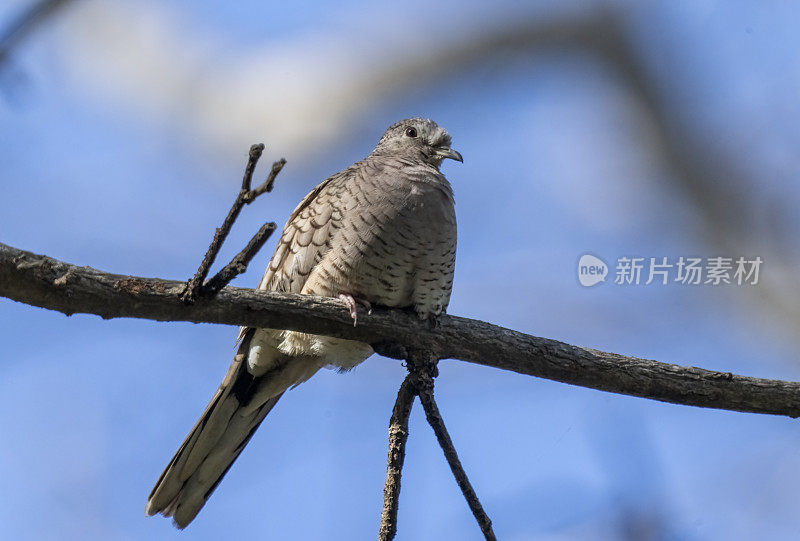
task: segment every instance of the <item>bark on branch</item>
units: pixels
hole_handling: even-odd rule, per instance
[[[193,305],[186,305],[177,298],[184,286],[183,282],[109,274],[87,267],[80,267],[0,244],[0,295],[27,304],[71,314],[78,313],[96,314],[104,318],[129,317],[166,321],[184,321],[288,329],[353,339],[375,344],[385,342],[410,346],[434,352],[440,358],[451,358],[590,388],[685,405],[795,417],[800,417],[800,383],[748,377],[624,356],[571,345],[550,339],[536,337],[480,321],[448,315],[441,316],[436,329],[430,329],[412,314],[401,310],[374,309],[370,316],[361,310],[358,327],[353,327],[348,313],[336,299],[226,287],[213,299],[200,298]]]

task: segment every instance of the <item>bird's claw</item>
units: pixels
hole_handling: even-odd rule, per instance
[[[356,304],[355,300],[351,295],[345,294],[340,294],[339,298],[345,306],[349,311],[350,316],[353,320],[353,326],[355,327],[357,324],[357,315]]]
[[[357,304],[362,305],[367,311],[368,316],[372,314],[372,306],[368,301],[356,298],[349,294],[340,294],[339,298],[349,311],[350,316],[353,320],[353,327],[357,326]]]
[[[367,314],[370,315],[372,314],[372,306],[370,302],[366,300],[357,298],[354,298],[355,302],[362,305],[367,311]]]

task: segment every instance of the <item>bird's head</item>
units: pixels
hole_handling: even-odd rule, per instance
[[[463,162],[461,154],[451,148],[451,138],[447,131],[440,127],[432,120],[416,117],[402,120],[389,127],[380,140],[374,152],[376,154],[389,155],[414,156],[420,158],[424,161],[438,167],[444,159],[448,158]]]

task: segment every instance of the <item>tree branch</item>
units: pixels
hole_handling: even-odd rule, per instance
[[[428,350],[440,358],[450,358],[605,391],[693,406],[795,417],[800,417],[800,383],[748,377],[624,356],[571,345],[550,339],[536,337],[476,320],[446,315],[441,316],[437,328],[431,329],[407,311],[375,308],[370,316],[360,308],[358,327],[354,327],[347,311],[337,299],[227,287],[212,299],[200,298],[194,305],[186,305],[177,298],[185,284],[181,282],[109,274],[87,267],[79,267],[47,257],[16,249],[0,243],[0,295],[31,305],[71,314],[90,313],[106,318],[129,317],[166,321],[186,321],[295,330],[357,340],[373,344],[387,342]]]
[[[389,541],[394,539],[397,529],[397,519],[401,481],[401,476],[405,455],[405,447],[409,432],[409,419],[415,395],[412,383],[412,376],[410,373],[401,384],[390,420],[386,481],[384,485],[384,498],[378,537],[379,541]]]

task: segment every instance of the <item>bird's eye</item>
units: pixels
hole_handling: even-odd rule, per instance
[[[416,128],[412,127],[408,127],[405,133],[406,135],[407,136],[413,138],[417,137],[417,132]]]

